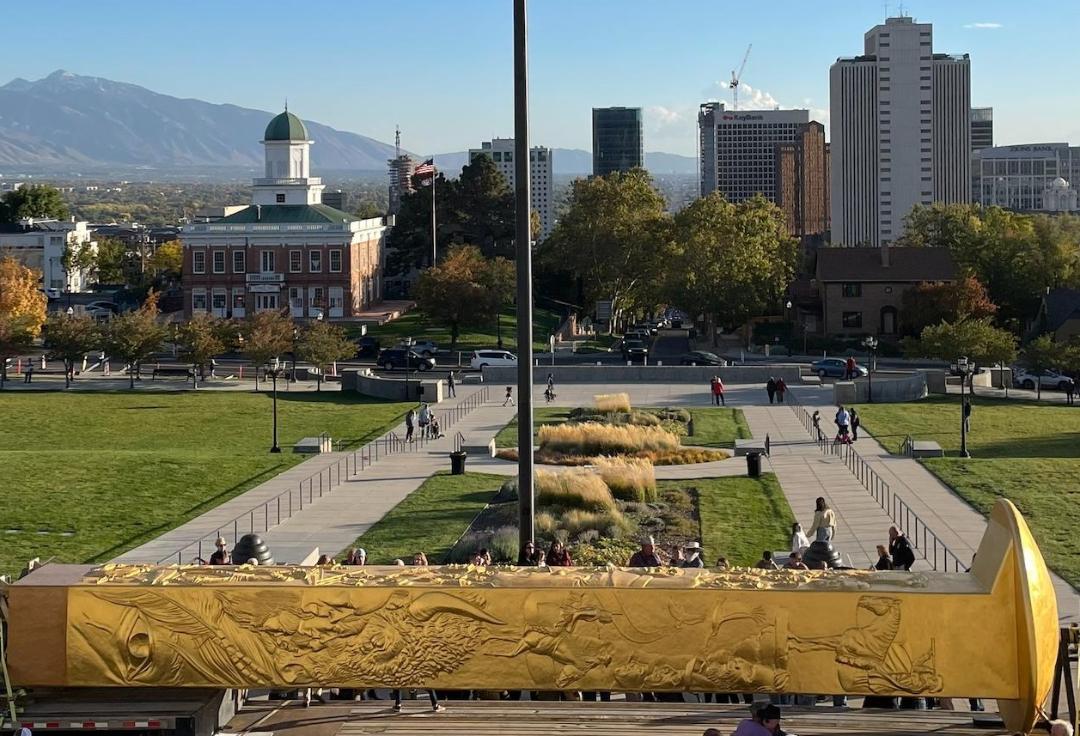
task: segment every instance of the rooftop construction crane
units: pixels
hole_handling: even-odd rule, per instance
[[[733,70],[730,85],[732,91],[733,103],[733,109],[738,111],[738,89],[742,75],[746,65],[752,46],[750,43],[745,53],[740,66],[737,72]]]

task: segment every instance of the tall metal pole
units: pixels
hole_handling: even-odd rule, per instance
[[[437,237],[436,214],[436,186],[437,172],[433,168],[431,183],[432,199],[431,218],[432,240],[432,257],[431,266],[435,268],[437,257]]]
[[[527,77],[527,33],[526,0],[514,0],[514,89],[515,113],[515,226],[517,297],[518,401],[518,445],[519,547],[534,538],[534,469],[532,384],[533,380],[532,289],[530,207],[530,176]]]

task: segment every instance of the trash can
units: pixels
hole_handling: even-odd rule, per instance
[[[761,473],[761,453],[755,452],[750,452],[746,454],[747,468],[747,477],[759,477]]]
[[[468,454],[464,451],[458,451],[450,453],[451,465],[451,475],[461,475],[465,473],[465,462]]]

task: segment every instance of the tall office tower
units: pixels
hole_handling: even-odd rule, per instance
[[[825,140],[824,125],[815,120],[802,125],[794,142],[781,144],[776,147],[776,203],[784,213],[790,234],[806,243],[821,243],[829,229],[830,206],[829,201],[829,145]]]
[[[981,108],[972,108],[970,120],[971,130],[971,148],[973,152],[994,146],[993,127],[993,107],[983,107]]]
[[[399,210],[402,196],[413,191],[412,178],[417,163],[410,155],[401,153],[400,140],[400,129],[396,129],[395,138],[395,158],[388,160],[389,186],[389,197],[388,214],[397,214]]]
[[[593,176],[603,176],[615,171],[628,171],[634,168],[644,168],[644,161],[641,108],[611,107],[592,109],[593,141]]]
[[[530,199],[531,209],[539,214],[541,227],[540,239],[546,238],[551,232],[554,226],[553,208],[552,151],[548,148],[535,146],[530,149]],[[492,159],[496,167],[504,175],[512,190],[516,182],[515,143],[513,138],[496,138],[489,142],[485,140],[479,149],[469,149],[469,159],[471,163],[478,155],[485,155]]]
[[[888,244],[903,234],[903,221],[916,204],[971,202],[970,62],[968,57],[933,53],[931,24],[917,24],[909,17],[894,17],[865,33],[863,56],[839,59],[830,69],[831,122],[831,219],[833,243],[849,246]]]
[[[700,106],[698,119],[700,147],[701,196],[719,190],[729,201],[740,202],[760,193],[772,201],[777,202],[776,165],[777,146],[797,143],[809,122],[809,112],[805,110],[727,111],[723,103],[709,102]]]

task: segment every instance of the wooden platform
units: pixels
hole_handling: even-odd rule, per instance
[[[567,702],[445,701],[446,711],[432,713],[426,699],[406,701],[402,714],[392,713],[390,700],[304,706],[295,702],[251,705],[226,730],[235,733],[273,732],[279,736],[367,736],[373,734],[392,736],[418,736],[425,733],[443,736],[527,736],[583,734],[589,736],[632,736],[636,734],[671,734],[675,736],[700,736],[707,727],[718,728],[722,734],[729,735],[748,713],[747,707],[719,705]],[[970,711],[894,711],[838,710],[823,705],[812,709],[785,708],[781,726],[787,733],[803,736],[865,735],[870,736],[910,736],[938,733],[951,736],[993,736],[1009,733],[1001,728],[975,728]]]

